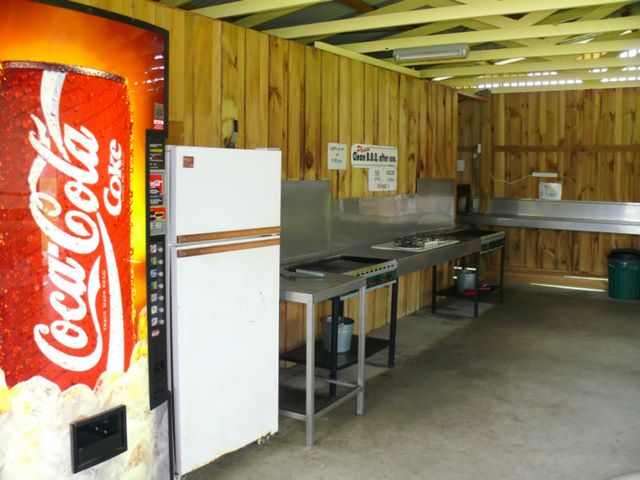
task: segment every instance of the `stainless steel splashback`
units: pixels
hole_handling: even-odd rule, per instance
[[[351,248],[388,240],[405,235],[442,228],[453,227],[455,223],[454,206],[454,194],[455,184],[453,180],[420,180],[418,184],[418,195],[401,195],[378,197],[367,197],[332,200],[331,251],[336,252]]]
[[[281,263],[285,264],[317,256],[329,254],[330,249],[330,213],[331,209],[330,192],[330,183],[326,181],[288,181],[282,183],[281,200]]]
[[[462,215],[458,217],[461,222],[472,224],[512,227],[533,228],[640,235],[640,203],[627,203],[576,201],[551,201],[528,199],[493,198],[489,200],[489,211],[485,214]]]
[[[524,199],[492,198],[489,202],[489,213],[493,215],[508,215],[589,220],[600,220],[612,222],[640,222],[640,203],[626,203],[579,201],[555,201]]]

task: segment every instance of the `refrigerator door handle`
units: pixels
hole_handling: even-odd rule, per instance
[[[179,245],[183,244],[199,242],[222,240],[241,239],[239,238],[269,235],[280,235],[281,229],[279,226],[260,228],[239,230],[216,232],[186,235],[181,235],[177,236],[176,241]]]
[[[216,245],[177,250],[177,257],[180,258],[205,255],[226,252],[252,249],[278,245],[280,244],[280,237],[270,237],[272,238],[259,239],[241,243],[235,243],[220,245]]]

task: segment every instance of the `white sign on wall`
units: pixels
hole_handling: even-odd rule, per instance
[[[353,144],[351,148],[351,163],[352,167],[361,168],[373,168],[385,166],[396,167],[398,158],[398,151],[397,147],[362,144]]]
[[[327,154],[328,162],[328,170],[346,170],[347,166],[347,145],[340,143],[328,143],[328,150]]]
[[[394,165],[393,167],[373,167],[368,169],[368,190],[372,192],[377,191],[393,191],[397,190],[397,169]]]
[[[539,198],[545,200],[561,200],[562,194],[562,183],[553,183],[541,182],[539,185]]]

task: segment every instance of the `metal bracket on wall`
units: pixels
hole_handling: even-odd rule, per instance
[[[239,123],[237,119],[233,119],[233,130],[230,136],[225,144],[225,148],[236,148],[236,144],[238,133],[239,127]]]

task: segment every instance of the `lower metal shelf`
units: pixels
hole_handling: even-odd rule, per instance
[[[456,286],[450,287],[436,292],[437,296],[451,297],[462,298],[472,300],[476,297],[474,290],[467,291],[470,293],[463,293],[458,290]],[[487,290],[480,289],[478,293],[480,299],[485,299],[491,296],[503,288],[498,285],[489,285]]]
[[[350,350],[346,352],[337,354],[337,368],[341,369],[357,363],[357,342],[358,338],[354,335],[352,338]],[[320,368],[331,369],[331,353],[324,350],[321,339],[316,341],[315,348],[315,366]],[[390,343],[388,339],[382,339],[371,337],[365,337],[365,357],[368,357],[388,347]],[[306,364],[306,347],[304,345],[295,349],[280,354],[280,360],[301,364]]]
[[[304,415],[306,410],[306,390],[284,385],[280,385],[279,390],[279,408],[281,413],[290,412],[300,415]],[[337,403],[349,396],[355,392],[355,388],[338,386],[335,396],[331,396],[328,391],[328,384],[326,389],[322,389],[316,390],[314,405],[315,414],[317,415]]]

